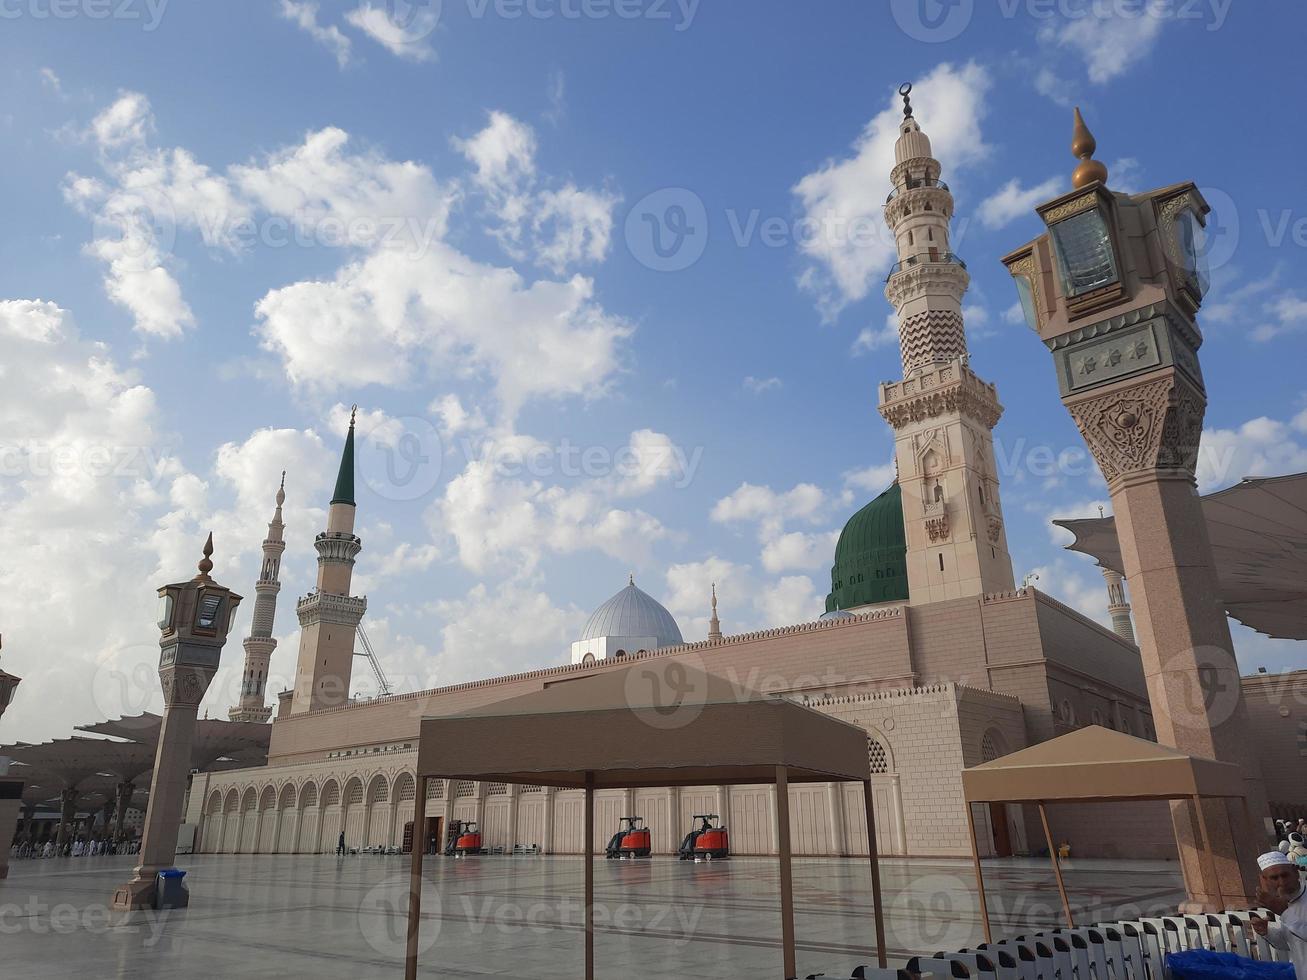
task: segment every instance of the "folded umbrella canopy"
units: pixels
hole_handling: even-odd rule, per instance
[[[1206,519],[1221,598],[1228,615],[1259,632],[1275,638],[1307,639],[1307,473],[1277,477],[1247,479],[1232,487],[1200,498]],[[1124,574],[1114,518],[1102,518],[1052,521],[1072,532],[1076,540],[1067,548],[1092,556],[1102,566]]]

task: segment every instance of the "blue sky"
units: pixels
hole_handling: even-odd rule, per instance
[[[1082,105],[1118,189],[1137,190],[1194,179],[1216,209],[1213,288],[1202,318],[1209,393],[1203,489],[1307,467],[1307,398],[1300,381],[1307,313],[1307,204],[1298,172],[1305,137],[1287,114],[1305,12],[1285,2],[1274,20],[1246,3],[912,0],[810,4],[450,0],[412,7],[400,0],[187,4],[140,0],[5,0],[0,5],[0,317],[4,462],[0,514],[9,559],[0,570],[4,667],[28,679],[4,723],[6,738],[62,735],[74,723],[156,704],[154,587],[190,574],[206,530],[215,530],[218,577],[249,597],[279,472],[287,468],[287,540],[273,674],[292,675],[297,640],[292,601],[312,585],[313,551],[351,403],[361,416],[358,590],[369,595],[368,629],[398,687],[412,689],[561,662],[584,617],[632,573],[676,615],[688,640],[705,634],[709,582],[717,580],[727,632],[800,622],[820,614],[838,527],[892,479],[890,432],[875,412],[876,384],[900,371],[881,285],[892,256],[878,227],[900,81],[915,81],[914,104],[958,199],[953,242],[973,273],[966,314],[974,369],[996,383],[1007,412],[996,433],[1015,574],[1104,620],[1102,581],[1090,561],[1064,552],[1048,518],[1094,514],[1108,494],[1059,404],[1047,351],[1014,315],[1015,294],[998,257],[1039,233],[1032,206],[1070,187],[1070,105]],[[1243,667],[1297,665],[1298,648],[1235,629]],[[224,716],[242,654],[233,638],[206,708]]]

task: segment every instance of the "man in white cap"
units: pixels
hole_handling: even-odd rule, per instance
[[[1261,855],[1258,859],[1260,870],[1260,885],[1257,897],[1259,904],[1275,913],[1279,918],[1278,922],[1272,923],[1264,919],[1253,919],[1252,929],[1277,949],[1288,951],[1297,977],[1301,980],[1307,980],[1307,900],[1303,899],[1306,890],[1298,866],[1279,850]]]

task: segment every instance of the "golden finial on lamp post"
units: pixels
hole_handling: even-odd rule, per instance
[[[1096,139],[1086,125],[1079,108],[1076,106],[1074,113],[1075,124],[1071,148],[1074,155],[1082,161],[1073,174],[1073,186],[1077,189],[1083,188],[1096,181],[1106,185],[1108,176],[1108,168],[1101,162],[1092,158],[1097,147]]]

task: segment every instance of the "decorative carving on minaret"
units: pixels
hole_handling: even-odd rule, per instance
[[[285,501],[285,470],[275,497],[276,504],[274,514],[268,526],[267,536],[262,543],[262,562],[256,586],[256,597],[250,633],[244,641],[245,661],[239,702],[229,710],[229,721],[267,722],[272,712],[272,707],[264,703],[271,656],[278,644],[273,634],[277,597],[281,587],[279,579],[280,561],[285,549],[282,509]]]
[[[895,431],[896,457],[903,493],[910,601],[923,603],[981,593],[1010,591],[1014,586],[997,496],[999,483],[991,476],[992,430],[1003,413],[994,386],[977,376],[970,367],[962,310],[970,278],[964,261],[950,250],[950,225],[955,203],[929,139],[917,121],[910,101],[911,85],[899,89],[905,103],[884,217],[895,239],[898,260],[886,280],[885,295],[897,311],[903,379],[880,385],[879,412]]]

